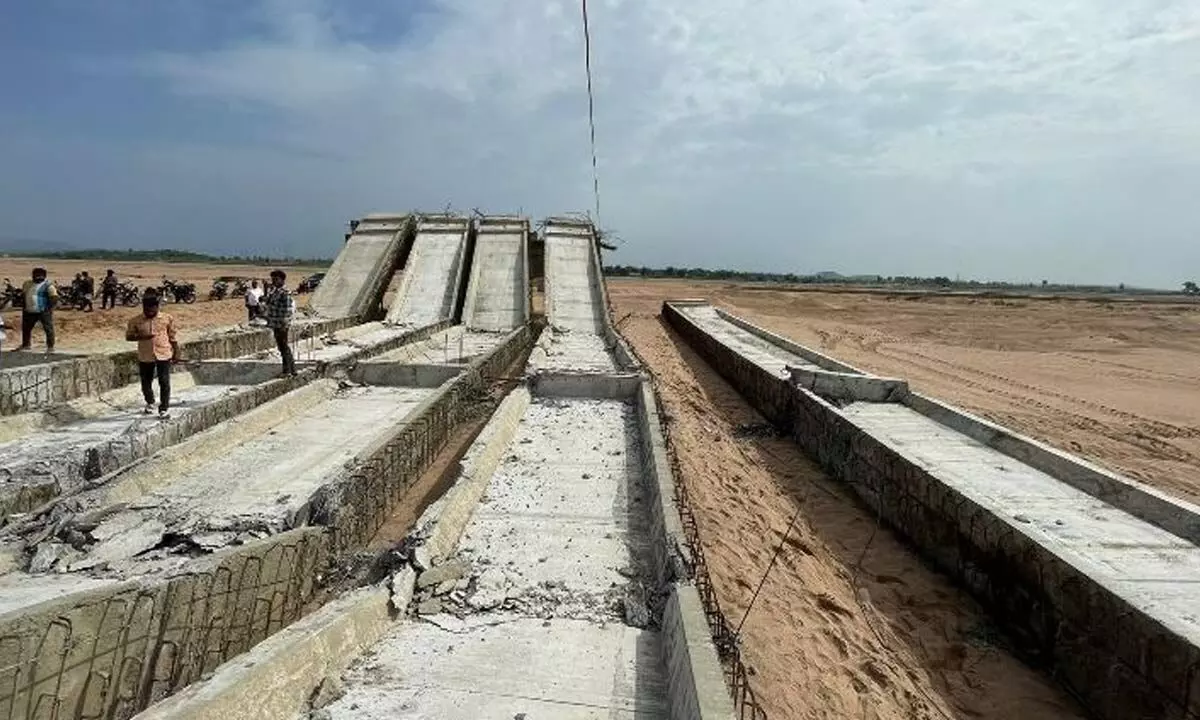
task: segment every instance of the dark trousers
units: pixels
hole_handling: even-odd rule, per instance
[[[33,328],[35,324],[41,323],[46,339],[47,351],[53,351],[55,343],[55,335],[52,311],[48,310],[41,312],[22,312],[22,342],[21,347],[26,349],[30,347]]]
[[[153,405],[155,401],[153,386],[154,379],[157,375],[160,399],[158,406],[161,411],[165,411],[169,408],[170,394],[170,383],[171,361],[156,361],[154,362],[139,362],[139,372],[143,396],[147,405]]]
[[[114,291],[106,290],[102,290],[102,309],[115,308],[117,299],[115,289]]]
[[[259,308],[258,306],[247,306],[247,311],[248,321],[251,322],[257,318],[259,314],[258,312]]]
[[[276,344],[282,358],[283,370],[284,374],[295,374],[295,364],[294,359],[289,342],[289,331],[287,327],[282,328],[273,328],[273,333]]]

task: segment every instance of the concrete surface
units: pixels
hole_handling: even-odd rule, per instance
[[[781,377],[789,377],[788,368],[819,370],[818,366],[799,355],[776,345],[771,344],[762,338],[728,321],[718,313],[716,308],[709,305],[685,305],[677,308],[678,312],[690,320],[698,327],[748,360],[774,375]]]
[[[462,320],[465,325],[473,330],[496,331],[509,331],[527,322],[530,314],[529,299],[530,292],[527,249],[529,228],[526,220],[513,218],[506,221],[498,218],[485,218],[480,220]]]
[[[309,307],[319,315],[332,318],[356,316],[364,318],[380,301],[397,263],[412,221],[405,215],[386,216],[378,215],[365,217],[343,248],[310,300]]]
[[[352,355],[361,354],[365,350],[381,346],[401,339],[412,332],[412,328],[391,326],[380,322],[370,322],[321,336],[297,340],[292,347],[294,358],[298,364],[342,362]],[[272,348],[253,355],[256,360],[268,362],[279,362],[280,358],[278,351]]]
[[[1126,598],[1130,604],[1200,646],[1200,549],[1195,545],[1009,457],[900,404],[855,402],[842,409],[843,414],[858,426],[927,470],[930,474],[1061,557],[1103,585]]]
[[[499,346],[509,335],[491,332],[473,332],[462,326],[453,326],[436,333],[424,340],[414,342],[372,358],[367,362],[378,363],[446,364],[463,364],[482,356]]]
[[[603,303],[600,287],[602,276],[597,267],[593,236],[589,227],[585,233],[572,228],[548,225],[543,233],[545,244],[545,305],[547,317],[551,326],[559,329],[599,335],[604,331],[607,309]]]
[[[529,365],[531,371],[571,372],[584,373],[617,373],[620,369],[612,349],[602,334],[597,334],[584,330],[566,330],[548,326],[543,330],[531,355]]]
[[[623,624],[623,613],[633,613],[644,574],[652,570],[647,545],[647,507],[634,406],[626,401],[536,399],[527,406],[511,442],[463,534],[456,559],[477,570],[473,589],[464,598],[464,616],[434,615],[428,621],[404,623],[389,634],[346,676],[346,694],[326,708],[332,718],[409,717],[512,717],[524,712],[530,717],[668,717],[661,640],[656,631]]]
[[[826,398],[842,401],[893,402],[902,402],[909,394],[908,382],[900,379],[790,367],[785,368],[794,384]]]
[[[454,318],[459,289],[462,285],[471,223],[465,219],[449,219],[436,221],[423,220],[418,225],[412,249],[402,273],[400,284],[387,315],[387,323],[407,327],[419,327]]]

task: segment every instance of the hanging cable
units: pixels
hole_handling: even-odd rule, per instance
[[[582,16],[585,51],[585,66],[587,82],[589,126],[590,131],[591,156],[593,175],[593,185],[595,208],[595,227],[600,228],[600,199],[598,179],[594,109],[594,99],[591,66],[590,34],[587,7],[587,0],[581,0],[582,6]]]

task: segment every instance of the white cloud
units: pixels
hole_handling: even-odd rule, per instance
[[[781,257],[801,268],[1005,275],[1027,272],[1022,260],[1043,249],[1064,275],[1073,272],[1062,236],[1126,232],[1131,256],[1150,234],[1161,244],[1162,268],[1144,273],[1148,282],[1166,282],[1180,262],[1200,262],[1188,233],[1200,220],[1193,202],[1160,206],[1153,220],[1113,213],[1133,195],[1155,204],[1145,187],[1129,187],[1122,178],[1200,161],[1200,3],[1184,0],[741,0],[591,0],[604,220],[631,238],[626,260],[714,264],[777,267]],[[307,152],[311,185],[329,189],[322,216],[381,208],[452,204],[547,213],[591,207],[579,4],[574,0],[434,0],[394,35],[366,20],[360,5],[272,0],[259,8],[265,30],[205,51],[156,53],[138,60],[139,71],[201,114],[232,105],[259,114],[280,154]],[[1064,220],[1038,200],[1047,192],[1097,207]],[[781,223],[802,225],[803,249],[771,235]],[[1200,191],[1200,170],[1171,176]],[[1109,278],[1117,281],[1126,264],[1116,251]],[[715,242],[739,231],[751,235],[738,243]],[[254,152],[254,163],[270,162],[271,152]],[[412,0],[395,0],[393,10],[412,7]]]

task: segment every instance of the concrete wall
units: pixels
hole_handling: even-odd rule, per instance
[[[141,709],[213,671],[222,662],[247,649],[300,617],[315,592],[317,573],[329,563],[330,536],[324,529],[303,528],[198,560],[196,569],[166,579],[128,582],[48,602],[0,618],[0,718],[129,718]]]
[[[85,357],[59,362],[0,370],[0,415],[10,415],[42,409],[83,396],[94,395],[138,381],[136,350]],[[187,362],[247,355],[275,347],[272,334],[264,329],[238,331],[181,343],[181,353]],[[298,337],[331,332],[356,324],[354,317],[294,325],[292,335]]]
[[[360,221],[353,235],[349,238],[310,301],[310,308],[324,317],[357,317],[370,320],[378,312],[385,292],[403,257],[411,244],[415,225],[414,219],[408,215],[370,215]]]
[[[526,218],[492,216],[480,219],[477,223],[476,239],[466,296],[462,308],[463,323],[473,330],[506,331],[526,323],[530,316],[530,293],[528,255],[529,224]]]
[[[1022,651],[1046,666],[1078,695],[1097,717],[1113,720],[1152,718],[1200,718],[1200,651],[1181,634],[1158,623],[1015,527],[1009,519],[996,516],[927,472],[923,467],[893,450],[855,424],[829,402],[806,390],[793,387],[718,344],[667,305],[662,314],[691,346],[773,423],[789,429],[796,442],[832,476],[848,484],[872,511],[921,550],[926,557],[965,586],[1013,636]],[[1023,439],[996,428],[939,403],[913,394],[906,401],[910,406],[969,435],[1007,445],[1013,457],[1032,457],[1044,449],[1028,447]],[[1117,504],[1133,498],[1130,508],[1190,531],[1178,508],[1151,510],[1146,495],[1123,490],[1108,494]],[[1064,481],[1082,477],[1083,464],[1057,452],[1047,452],[1040,460],[1047,469],[1071,462]],[[1112,475],[1102,482],[1121,481]]]

